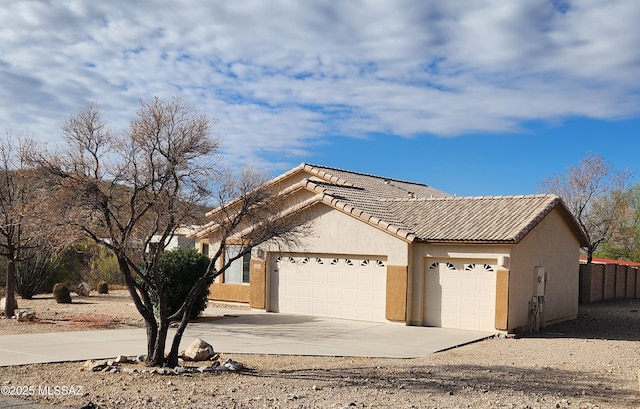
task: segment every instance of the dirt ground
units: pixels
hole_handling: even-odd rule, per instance
[[[176,375],[160,375],[142,371],[148,368],[141,364],[123,365],[131,371],[112,374],[82,370],[83,362],[0,367],[0,385],[7,390],[33,386],[34,393],[24,397],[44,403],[55,403],[75,408],[335,408],[351,407],[378,408],[640,408],[638,372],[640,368],[640,300],[618,300],[599,304],[581,305],[577,320],[549,327],[540,332],[509,339],[494,338],[416,359],[391,359],[250,355],[223,355],[242,363],[249,369],[239,373]],[[0,321],[0,336],[8,334],[119,328],[141,326],[142,322],[125,291],[115,291],[109,294],[75,298],[70,305],[57,304],[50,296],[39,296],[32,300],[17,300],[20,307],[35,310],[37,318],[34,322]],[[208,341],[216,347],[214,339]]]

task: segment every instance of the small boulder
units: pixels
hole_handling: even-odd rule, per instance
[[[134,360],[124,355],[118,355],[114,360],[114,362],[119,364],[130,363],[134,362]]]
[[[87,370],[95,372],[98,372],[103,371],[111,367],[108,362],[107,360],[100,360],[96,361],[90,360],[86,360],[81,369],[82,370]]]
[[[240,371],[245,367],[242,363],[235,361],[231,359],[227,359],[224,364],[224,367],[231,371]]]
[[[83,281],[79,283],[76,291],[78,295],[83,296],[89,296],[90,294],[91,288],[89,284]]]
[[[28,310],[22,310],[17,312],[15,316],[18,322],[25,322],[32,321],[36,318],[35,312]]]
[[[212,346],[206,342],[200,339],[195,339],[192,343],[187,349],[184,353],[184,358],[188,360],[195,361],[203,361],[209,359],[215,353]]]

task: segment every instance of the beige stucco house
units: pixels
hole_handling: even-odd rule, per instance
[[[215,300],[246,303],[253,308],[267,311],[382,322],[391,321],[412,325],[495,331],[520,331],[576,317],[578,310],[578,264],[580,247],[586,245],[586,237],[561,200],[554,195],[455,197],[425,185],[308,164],[302,164],[269,182],[287,195],[288,201],[296,210],[301,221],[310,225],[312,232],[294,247],[285,249],[263,244],[217,279],[210,288],[210,297]],[[202,250],[208,251],[217,232],[205,227],[195,234]]]

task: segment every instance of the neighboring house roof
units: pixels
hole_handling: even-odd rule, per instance
[[[591,262],[594,264],[614,264],[623,265],[631,267],[640,267],[640,263],[626,260],[607,259],[603,258],[597,258],[593,257]],[[585,264],[587,263],[587,257],[580,257],[580,263]]]
[[[574,218],[556,195],[464,197],[455,197],[424,184],[404,181],[304,163],[269,182],[274,185],[303,171],[305,176],[293,189],[304,188],[316,193],[313,199],[306,202],[305,206],[322,202],[408,241],[479,243],[517,243],[545,216],[555,208],[559,209],[583,246],[588,242],[585,235]],[[200,237],[214,230],[215,226],[210,225],[199,233]]]

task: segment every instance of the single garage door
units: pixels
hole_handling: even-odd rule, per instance
[[[426,267],[425,284],[424,319],[425,325],[430,326],[476,330],[495,330],[496,266],[482,262],[453,260],[429,260]]]
[[[380,259],[326,255],[311,256],[292,254],[276,257],[272,260],[270,284],[269,311],[338,318],[372,321],[385,321],[386,279],[386,262]]]

